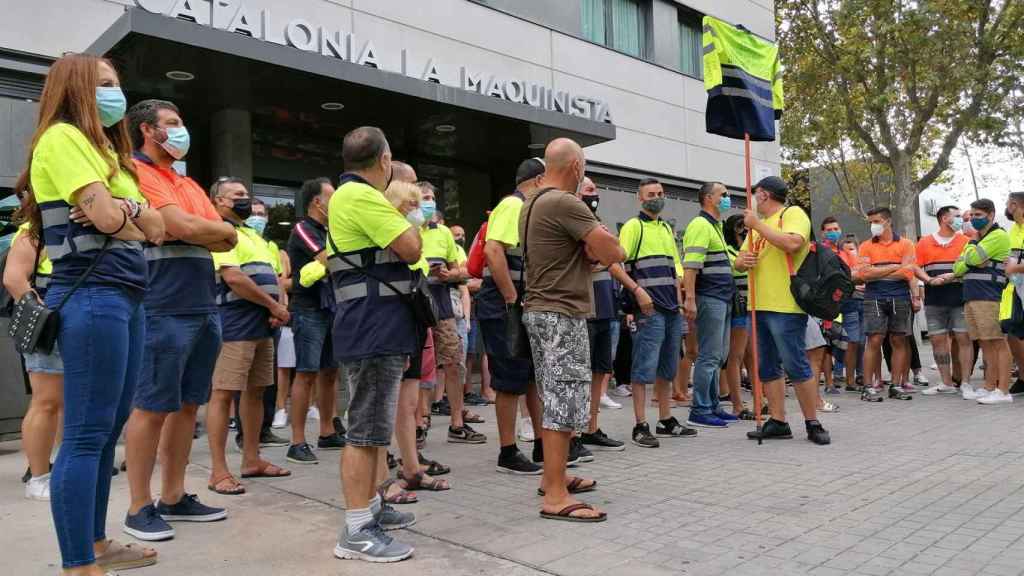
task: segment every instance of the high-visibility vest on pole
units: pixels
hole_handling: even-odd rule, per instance
[[[708,93],[706,112],[706,130],[710,133],[744,141],[746,192],[748,209],[753,208],[750,141],[772,141],[776,139],[775,121],[780,118],[783,108],[782,76],[778,58],[777,46],[744,29],[706,15],[703,19],[703,56],[705,87]],[[748,271],[749,307],[751,314],[751,344],[753,360],[754,406],[757,431],[762,431],[762,416],[761,411],[763,388],[758,371],[755,269]],[[749,246],[755,251],[755,244],[751,236]]]

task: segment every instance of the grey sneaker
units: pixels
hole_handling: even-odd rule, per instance
[[[403,529],[411,526],[416,523],[416,518],[413,513],[405,512],[400,512],[389,504],[382,502],[381,509],[379,513],[374,518],[385,531],[389,531]]]
[[[377,563],[388,563],[402,561],[412,556],[414,549],[409,545],[397,542],[385,533],[383,528],[378,523],[372,523],[352,534],[347,534],[347,530],[343,531],[342,540],[335,546],[334,555],[340,559],[354,559]]]

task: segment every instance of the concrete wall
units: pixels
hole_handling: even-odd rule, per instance
[[[685,76],[668,68],[678,55],[678,41],[673,49],[664,19],[672,14],[668,0],[653,0],[655,64],[609,50],[555,29],[579,16],[574,0],[542,3],[559,5],[549,13],[536,7],[539,3],[488,0],[496,9],[465,0],[291,0],[286,3],[273,0],[242,0],[247,7],[270,8],[275,14],[335,26],[375,42],[385,70],[398,71],[403,47],[411,54],[410,70],[421,70],[431,55],[438,62],[445,82],[455,83],[461,65],[496,75],[530,80],[608,100],[618,132],[617,140],[587,148],[588,160],[637,170],[699,180],[718,179],[738,188],[744,185],[743,143],[705,134],[703,117],[706,99],[702,81]],[[118,17],[134,0],[7,0],[0,24],[0,46],[26,52],[55,56],[67,51],[82,51]],[[686,0],[678,4],[740,24],[765,37],[775,38],[772,0]],[[778,143],[754,143],[754,175],[780,172]],[[526,20],[545,21],[548,13],[553,20],[549,28]],[[146,0],[147,5],[171,4],[170,0]],[[210,0],[191,0],[202,10]],[[523,13],[523,19],[511,16],[500,9]]]

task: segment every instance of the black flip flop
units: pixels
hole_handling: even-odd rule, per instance
[[[540,516],[545,519],[581,523],[595,523],[607,521],[607,513],[601,512],[599,516],[593,517],[575,517],[570,515],[577,510],[594,510],[593,506],[584,502],[579,502],[568,506],[556,513],[552,513],[541,511]]]

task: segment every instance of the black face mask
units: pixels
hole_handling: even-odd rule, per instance
[[[600,200],[600,196],[596,195],[587,195],[580,198],[586,206],[587,206],[596,216]]]
[[[1004,213],[1007,219],[1012,221],[1015,220],[1015,215],[1014,213],[1011,209],[1007,208]]]
[[[232,211],[242,220],[246,220],[252,213],[252,198],[240,198],[233,201]]]
[[[460,246],[464,247],[465,243],[465,238],[454,238],[455,242]]]

